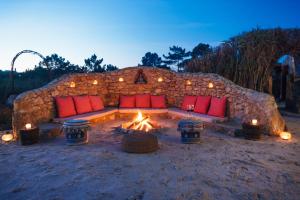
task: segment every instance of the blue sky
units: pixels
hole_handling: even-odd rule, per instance
[[[161,56],[167,53],[170,45],[178,45],[190,50],[200,42],[208,43],[214,46],[234,35],[249,30],[258,26],[262,28],[283,27],[283,28],[300,27],[300,1],[296,0],[276,1],[266,1],[260,0],[246,1],[231,0],[224,1],[190,0],[74,0],[0,0],[0,69],[9,69],[11,61],[15,54],[24,49],[29,49],[37,51],[44,55],[49,55],[53,53],[57,53],[73,63],[83,65],[84,59],[95,53],[100,57],[104,58],[104,63],[117,65],[119,67],[135,66],[139,63],[142,57],[147,51],[156,52]],[[22,55],[16,62],[17,71],[22,71],[33,66],[39,62],[39,58],[31,55]]]

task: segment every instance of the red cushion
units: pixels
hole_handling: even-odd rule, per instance
[[[183,100],[183,102],[181,108],[183,110],[188,110],[188,105],[193,105],[195,106],[196,101],[197,97],[195,96],[185,96]]]
[[[121,96],[120,99],[120,103],[119,107],[122,108],[134,108],[135,106],[135,96]]]
[[[136,107],[139,108],[149,108],[151,107],[150,102],[150,94],[138,94],[135,96],[136,100],[135,98],[136,102]]]
[[[91,106],[93,111],[97,111],[102,110],[104,109],[104,105],[102,100],[100,96],[89,96]]]
[[[76,111],[73,99],[71,96],[67,96],[69,97],[55,97],[56,105],[58,113],[58,117],[61,118],[72,116],[77,114]]]
[[[81,114],[93,111],[92,108],[89,97],[87,96],[75,96],[73,97],[77,113],[80,114]]]
[[[152,95],[151,96],[151,107],[154,108],[166,108],[165,96],[163,95],[158,96]]]
[[[208,113],[208,115],[219,117],[225,117],[226,105],[226,99],[227,99],[226,97],[220,98],[212,97],[210,107]]]
[[[194,111],[195,112],[203,114],[207,114],[207,110],[208,111],[211,100],[211,96],[198,96],[196,102],[195,106]]]

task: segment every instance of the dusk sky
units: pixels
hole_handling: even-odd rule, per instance
[[[300,27],[300,0],[288,1],[266,1],[260,0],[246,1],[234,0],[236,1],[167,0],[87,0],[78,1],[72,0],[0,0],[0,64],[1,70],[9,69],[11,61],[15,54],[22,50],[27,49],[38,51],[45,56],[56,53],[75,64],[84,65],[84,59],[95,53],[99,57],[104,58],[104,64],[112,64],[120,67],[135,66],[140,63],[144,54],[149,51],[157,53],[161,56],[167,53],[171,45],[178,45],[190,50],[200,42],[207,43],[215,46],[232,36],[256,27],[267,28],[281,27],[286,28]],[[41,60],[33,55],[22,55],[16,62],[17,71],[23,71],[28,68],[32,68]]]

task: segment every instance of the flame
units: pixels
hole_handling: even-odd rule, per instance
[[[137,116],[133,122],[134,122],[137,124],[133,126],[134,131],[135,130],[145,130],[147,132],[152,129],[152,125],[150,124],[150,120],[149,118],[145,118],[142,113],[143,112],[138,111],[138,112]]]
[[[135,120],[135,121],[140,122],[143,120],[143,116],[140,110],[139,112],[138,110],[138,114]]]

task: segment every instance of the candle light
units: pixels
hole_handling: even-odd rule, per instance
[[[214,87],[213,83],[211,81],[208,85],[208,89],[209,87],[210,89]]]
[[[75,88],[76,85],[75,82],[71,82],[70,85],[71,88]]]
[[[252,125],[257,125],[258,124],[258,120],[256,119],[252,119],[251,122]]]
[[[29,123],[28,122],[25,126],[25,127],[27,130],[32,128],[32,125]]]
[[[93,82],[93,85],[97,85],[98,83],[97,79],[96,81],[95,79]]]
[[[158,82],[162,82],[163,80],[162,76],[161,78],[160,76],[158,79]]]
[[[280,137],[285,140],[287,140],[291,139],[291,133],[286,131],[284,131],[280,133]]]
[[[119,79],[119,82],[123,82],[124,80],[121,76]]]
[[[187,80],[186,83],[186,85],[191,85],[193,83],[189,80]]]

